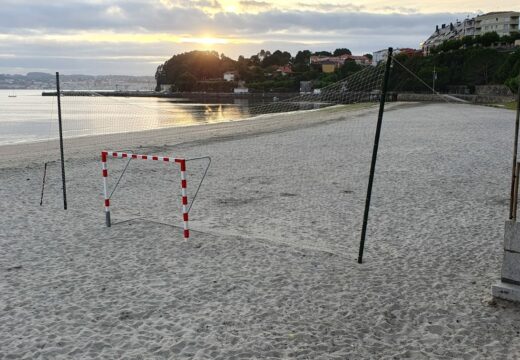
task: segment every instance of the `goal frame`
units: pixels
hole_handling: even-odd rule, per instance
[[[180,168],[181,182],[181,195],[183,226],[183,236],[186,241],[189,238],[190,234],[188,225],[189,215],[187,191],[186,166],[187,159],[181,158],[176,158],[152,155],[137,154],[122,152],[103,150],[101,153],[102,170],[104,199],[104,203],[106,223],[106,227],[111,227],[110,199],[111,195],[108,192],[108,185],[107,181],[108,177],[108,171],[107,164],[108,158],[121,159],[127,159],[131,160],[133,159],[155,161],[178,164]]]

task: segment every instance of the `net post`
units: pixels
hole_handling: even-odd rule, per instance
[[[376,163],[381,130],[384,110],[388,88],[389,77],[391,69],[393,54],[393,48],[389,47],[383,83],[382,84],[382,88],[379,109],[378,118],[374,142],[371,165],[364,213],[358,258],[358,263],[362,265],[365,241],[371,198]]]
[[[517,169],[518,163],[517,165],[518,143],[519,132],[520,114],[520,73],[519,76],[519,83],[517,97],[517,105],[515,127],[515,133],[513,151],[513,160],[512,175],[511,188],[510,203],[510,207],[509,220],[516,219],[516,215],[515,210],[516,206],[515,204],[517,200],[515,194],[515,185],[518,180],[517,178],[518,174]]]
[[[188,240],[189,236],[189,230],[188,225],[189,215],[187,205],[188,205],[187,190],[186,167],[186,159],[180,159],[176,162],[178,162],[180,166],[181,178],[181,188],[182,202],[183,224],[183,235],[185,240]]]
[[[46,178],[47,166],[47,162],[45,162],[44,165],[44,170],[42,182],[41,196],[40,201],[40,206],[44,205],[43,204],[43,200],[45,187]]]
[[[516,222],[517,215],[518,199],[519,186],[520,178],[519,180],[520,172],[520,167],[518,163],[516,164],[515,173],[515,181],[513,187],[513,193],[512,198],[513,196],[512,205],[512,218],[510,218]]]
[[[59,72],[56,72],[56,81],[58,113],[59,133],[60,152],[61,160],[62,185],[63,195],[63,204],[65,211],[67,208],[66,185],[65,171],[64,158],[63,133],[62,128],[62,121],[61,104]]]
[[[106,151],[101,151],[102,171],[103,180],[104,198],[105,216],[106,226],[111,228],[110,207],[110,201],[108,193],[107,180],[108,175],[107,164],[107,160],[108,152]]]

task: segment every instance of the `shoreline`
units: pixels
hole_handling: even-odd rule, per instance
[[[378,106],[374,103],[359,103],[361,104],[339,105],[310,110],[258,115],[248,118],[234,119],[216,123],[196,124],[185,124],[175,127],[169,127],[146,130],[107,134],[87,135],[64,139],[66,159],[83,158],[92,156],[93,151],[100,151],[108,148],[113,149],[172,147],[188,143],[224,140],[237,137],[258,136],[275,132],[292,131],[326,123],[345,120],[346,114],[355,118],[372,113],[377,116]],[[58,160],[57,150],[60,141],[56,138],[51,140],[43,140],[0,145],[0,168],[16,166],[21,162],[33,163],[36,158],[35,154],[51,159]],[[390,102],[385,105],[385,113],[404,108],[411,108],[428,106],[432,102],[407,102]],[[445,104],[449,106],[483,106],[478,104]]]
[[[257,136],[266,133],[295,130],[327,122],[340,120],[347,114],[354,116],[358,116],[377,111],[377,104],[362,104],[342,105],[312,110],[260,115],[252,117],[215,123],[186,125],[131,132],[100,135],[89,135],[71,138],[65,138],[65,155],[67,159],[88,157],[92,155],[93,151],[100,151],[106,148],[117,149],[127,149],[131,147],[143,147],[172,146],[182,144],[241,136]],[[0,145],[0,168],[14,166],[21,161],[33,161],[35,158],[34,154],[38,154],[42,157],[52,158],[57,156],[58,139],[34,142]],[[409,106],[420,106],[420,104],[412,103],[392,103],[387,105],[387,112],[396,107]]]
[[[252,100],[267,99],[288,100],[302,95],[298,92],[261,92],[239,93],[219,92],[213,93],[209,92],[205,93],[199,92],[179,92],[167,93],[151,91],[84,91],[80,90],[70,91],[66,90],[61,92],[63,96],[90,96],[94,93],[100,96],[115,97],[143,97],[173,99],[200,100],[208,99],[215,100],[254,99]],[[488,95],[447,93],[434,94],[405,92],[389,92],[389,97],[398,102],[425,102],[429,103],[436,102],[442,102],[441,97],[446,96],[456,98],[467,102],[476,104],[499,103],[514,101],[517,100],[515,96]],[[42,91],[42,96],[56,96],[56,91]],[[318,102],[321,95],[315,95]]]

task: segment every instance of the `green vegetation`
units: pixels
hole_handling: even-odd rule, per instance
[[[476,85],[506,85],[515,93],[518,89],[520,70],[520,49],[514,50],[513,43],[520,38],[520,33],[516,32],[510,35],[500,37],[496,32],[490,32],[481,36],[469,37],[453,40],[448,40],[431,50],[430,56],[424,57],[408,57],[404,54],[397,55],[396,59],[413,72],[423,81],[430,86],[433,84],[434,73],[436,73],[435,90],[443,92],[447,92],[455,87],[463,88],[470,93],[474,93]],[[422,92],[427,91],[426,87],[400,67],[395,67],[391,81],[394,91],[407,91]]]
[[[483,35],[478,35],[474,37],[470,36],[466,36],[461,39],[448,40],[443,42],[442,44],[432,49],[430,53],[434,54],[454,50],[478,46],[486,47],[490,47],[494,44],[499,44],[507,46],[514,44],[515,40],[520,39],[520,33],[516,32],[510,35],[499,36],[496,32],[490,32]]]
[[[176,55],[158,67],[156,72],[157,90],[159,90],[161,84],[171,84],[174,91],[230,92],[239,85],[238,81],[245,82],[250,91],[265,92],[298,92],[300,87],[300,81],[312,81],[315,88],[320,88],[338,81],[362,69],[361,65],[349,60],[333,73],[322,73],[320,65],[310,65],[310,59],[312,55],[338,56],[351,53],[349,49],[342,48],[336,50],[332,53],[326,51],[314,53],[308,50],[299,51],[294,57],[288,52],[277,50],[272,53],[263,50],[249,58],[241,56],[236,61],[214,51],[193,51]],[[234,81],[225,81],[222,77],[224,73],[232,70],[236,75]],[[288,72],[279,71],[279,67],[287,67]]]
[[[341,80],[364,67],[349,59],[332,73],[323,73],[320,65],[310,63],[311,55],[335,56],[350,55],[351,51],[346,48],[339,48],[332,52],[324,51],[313,53],[309,50],[298,51],[294,57],[289,52],[278,50],[272,52],[263,50],[247,58],[241,55],[236,61],[214,51],[193,51],[176,55],[158,67],[156,72],[157,90],[164,84],[172,85],[172,91],[223,92],[232,92],[234,88],[244,84],[252,92],[299,92],[301,81],[311,81],[314,88],[321,88]],[[392,91],[423,92],[429,91],[425,83],[431,86],[435,74],[435,90],[443,92],[454,92],[473,93],[477,85],[506,85],[515,93],[520,83],[520,49],[512,46],[515,40],[520,39],[520,33],[501,37],[492,31],[481,36],[467,37],[457,40],[449,40],[432,50],[431,55],[426,57],[402,53],[395,58],[423,81],[423,84],[400,66],[394,66],[390,82]],[[223,74],[228,71],[234,73],[234,81],[224,81]],[[371,58],[370,53],[364,56]]]
[[[518,103],[515,101],[511,102],[509,102],[504,104],[504,107],[511,110],[516,110],[518,107]]]
[[[480,47],[472,47],[467,49],[461,49],[439,52],[426,57],[409,57],[403,54],[396,55],[396,59],[419,77],[422,81],[431,86],[433,82],[434,72],[437,74],[435,87],[436,91],[447,92],[453,87],[464,87],[472,94],[476,85],[507,85],[513,92],[517,92],[520,72],[520,49],[510,52],[501,51],[497,49]],[[424,92],[428,90],[425,86],[399,66],[394,66],[390,83],[393,91],[405,91]]]

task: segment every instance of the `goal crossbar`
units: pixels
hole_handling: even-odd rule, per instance
[[[160,156],[137,154],[104,150],[101,152],[102,170],[104,194],[104,203],[106,219],[106,226],[111,227],[110,208],[110,196],[108,190],[108,186],[107,182],[108,174],[107,162],[108,158],[125,159],[132,159],[156,161],[171,163],[175,163],[180,166],[181,182],[181,195],[183,226],[183,234],[185,239],[189,238],[188,218],[189,216],[187,192],[186,165],[187,160],[183,158],[176,158]]]

